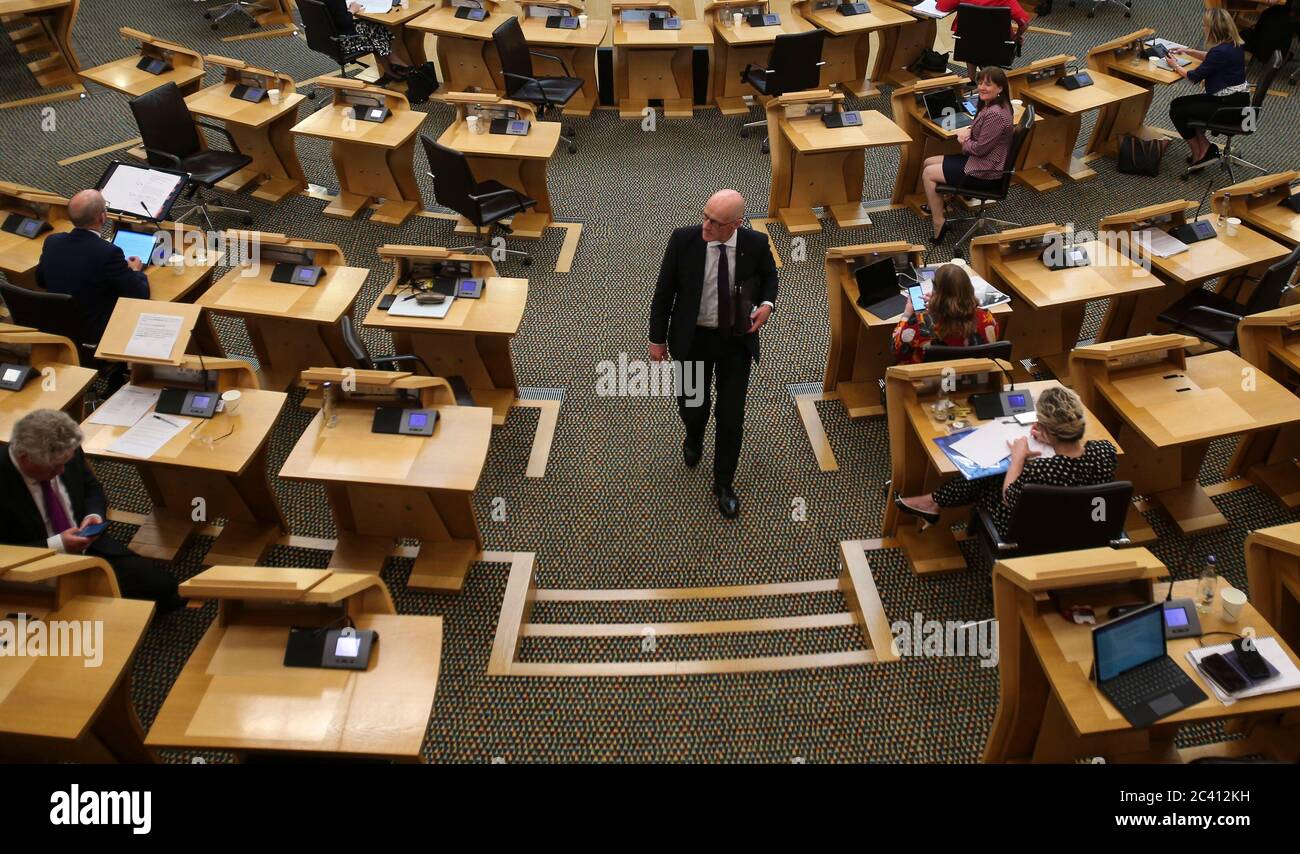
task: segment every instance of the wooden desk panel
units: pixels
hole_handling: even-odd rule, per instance
[[[134,98],[152,91],[168,83],[175,83],[186,96],[196,91],[204,75],[204,69],[200,66],[178,64],[169,71],[157,75],[151,74],[136,67],[142,57],[138,53],[103,65],[81,71],[80,76],[105,87]]]
[[[0,443],[8,443],[13,427],[21,418],[38,409],[52,409],[65,411],[75,419],[80,420],[81,399],[98,374],[94,369],[60,364],[50,364],[43,366],[51,371],[48,384],[45,376],[39,372],[19,391],[0,389]]]
[[[640,119],[652,99],[663,99],[665,117],[688,118],[693,115],[693,47],[714,45],[714,34],[709,25],[701,21],[684,19],[680,30],[651,31],[648,22],[616,22],[613,36],[614,52],[615,98],[622,118]]]
[[[192,113],[221,121],[234,139],[238,151],[253,158],[251,164],[218,184],[219,188],[237,193],[256,181],[260,184],[252,195],[265,201],[277,202],[306,188],[307,182],[295,150],[291,131],[297,120],[298,108],[305,96],[296,92],[282,96],[280,105],[273,105],[267,100],[254,104],[230,96],[235,83],[225,82],[202,90],[187,98],[186,102]]]
[[[878,93],[875,83],[880,63],[879,50],[876,60],[876,68],[869,71],[870,52],[870,35],[875,32],[883,47],[892,38],[896,40],[898,29],[918,22],[912,15],[882,3],[873,4],[867,14],[844,16],[831,9],[811,9],[811,2],[797,4],[802,16],[826,32],[822,55],[823,65],[819,85],[823,88],[837,86],[857,97],[867,97]]]
[[[561,125],[557,122],[532,122],[529,133],[525,136],[485,133],[471,133],[465,121],[456,119],[439,138],[438,143],[465,153],[476,181],[496,180],[536,200],[538,204],[528,212],[513,215],[511,222],[512,236],[524,239],[540,239],[545,229],[553,220],[547,177],[547,167],[561,137]],[[458,222],[458,229],[474,232],[474,226],[462,216]]]
[[[797,34],[817,29],[813,24],[802,17],[788,11],[780,16],[780,25],[755,27],[743,22],[740,27],[720,24],[715,16],[710,16],[715,39],[713,43],[712,84],[715,103],[724,115],[742,115],[748,113],[749,108],[743,97],[748,94],[755,94],[755,90],[741,80],[741,75],[747,65],[767,67],[776,36],[784,34]]]
[[[57,215],[47,220],[53,229],[33,238],[28,238],[7,232],[0,232],[0,269],[13,284],[34,290],[38,289],[35,272],[39,264],[45,241],[52,234],[71,232],[73,227],[70,221],[63,216]],[[0,218],[8,215],[9,211],[0,210]]]
[[[428,61],[428,54],[425,47],[426,31],[407,26],[439,5],[439,0],[409,0],[407,8],[396,7],[385,13],[361,12],[357,17],[383,25],[392,32],[399,57],[412,67],[417,67]]]
[[[407,23],[407,29],[415,32],[435,34],[438,63],[444,78],[443,90],[457,92],[479,91],[503,95],[502,74],[499,58],[491,39],[493,30],[502,23],[506,14],[498,9],[481,22],[455,18],[455,8],[444,6],[414,18]]]

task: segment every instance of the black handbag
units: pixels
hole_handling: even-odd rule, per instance
[[[407,99],[410,104],[422,104],[428,101],[431,94],[439,89],[440,84],[434,63],[426,62],[413,68],[406,80],[407,84]]]
[[[1120,138],[1117,162],[1117,168],[1120,173],[1150,176],[1155,176],[1159,174],[1161,160],[1166,149],[1170,145],[1170,140],[1149,140],[1129,135],[1124,135]]]
[[[941,53],[926,47],[909,68],[914,73],[928,72],[933,73],[947,73],[949,53]]]

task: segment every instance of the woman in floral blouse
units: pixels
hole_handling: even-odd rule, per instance
[[[997,341],[999,333],[997,322],[990,311],[979,306],[970,278],[963,268],[947,263],[936,272],[933,282],[933,290],[927,300],[926,308],[919,312],[914,312],[909,298],[904,311],[903,318],[893,332],[894,359],[900,364],[921,363],[924,359],[924,350],[933,344],[952,346],[973,346]]]

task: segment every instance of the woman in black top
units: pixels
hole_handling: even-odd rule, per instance
[[[322,0],[334,21],[340,35],[340,43],[345,53],[373,53],[384,75],[375,83],[381,86],[396,79],[403,79],[410,73],[410,66],[393,63],[392,56],[394,39],[392,32],[381,24],[354,17],[363,11],[363,7],[358,3],[345,0]]]
[[[1010,522],[1026,484],[1039,484],[1059,486],[1090,486],[1109,482],[1114,478],[1117,456],[1114,444],[1104,440],[1083,441],[1086,419],[1082,402],[1075,392],[1059,386],[1042,391],[1036,402],[1037,422],[1032,429],[1033,438],[1055,450],[1055,456],[1043,458],[1029,448],[1026,438],[1021,438],[1011,445],[1010,463],[1006,474],[970,480],[960,477],[946,483],[931,494],[906,498],[895,495],[895,503],[900,511],[922,517],[932,524],[939,522],[940,508],[977,504],[991,514],[1002,537],[1009,536]]]
[[[1243,42],[1229,13],[1223,8],[1206,9],[1203,18],[1206,52],[1185,48],[1175,48],[1169,51],[1173,55],[1185,54],[1201,60],[1201,64],[1190,72],[1174,61],[1172,70],[1190,82],[1203,84],[1205,93],[1174,98],[1170,106],[1170,118],[1181,136],[1187,141],[1191,150],[1189,162],[1197,166],[1208,164],[1219,157],[1219,148],[1209,141],[1203,129],[1192,129],[1187,125],[1191,119],[1208,120],[1222,107],[1248,107],[1251,101],[1246,82],[1246,68]]]

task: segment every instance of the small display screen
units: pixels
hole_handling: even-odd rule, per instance
[[[381,119],[383,116],[383,108],[372,108],[369,113],[372,119]]]
[[[525,120],[511,120],[509,127],[509,131],[514,134],[527,134],[528,122]]]
[[[314,271],[310,268],[304,268],[299,270],[298,277],[300,281],[309,282],[312,280]]]
[[[409,417],[408,423],[411,428],[416,429],[426,427],[428,422],[428,416],[424,413],[412,413]]]
[[[477,280],[467,280],[461,283],[461,288],[463,293],[472,294],[477,288]]]
[[[211,395],[195,395],[193,398],[193,406],[196,408],[206,408],[212,399]]]
[[[1186,612],[1183,608],[1166,608],[1164,611],[1165,620],[1167,625],[1172,628],[1184,627],[1188,625],[1188,618]]]
[[[480,21],[484,20],[486,16],[486,11],[482,9],[473,9],[469,11],[467,16],[469,20]]]
[[[40,220],[30,219],[26,219],[18,226],[17,233],[21,236],[29,238],[35,237],[38,234],[41,224]]]
[[[564,16],[560,18],[559,26],[566,28],[576,28],[578,25],[578,20],[576,17]]]
[[[113,238],[113,244],[121,248],[126,258],[135,257],[147,262],[150,261],[155,243],[155,235],[151,233],[137,232],[119,228]]]
[[[21,373],[20,369],[12,368],[4,370],[3,379],[4,382],[13,382],[17,380]]]
[[[259,102],[267,90],[259,87],[249,87],[243,96],[245,100],[252,102]]]
[[[1026,405],[1026,397],[1022,394],[1010,394],[1007,399],[1010,406],[1017,407],[1022,407]]]
[[[355,658],[359,655],[361,638],[357,636],[344,636],[340,635],[337,639],[334,653],[336,657],[345,658]]]
[[[962,104],[967,113],[973,116],[977,112],[978,104],[978,99],[975,97],[968,97],[963,99]]]

